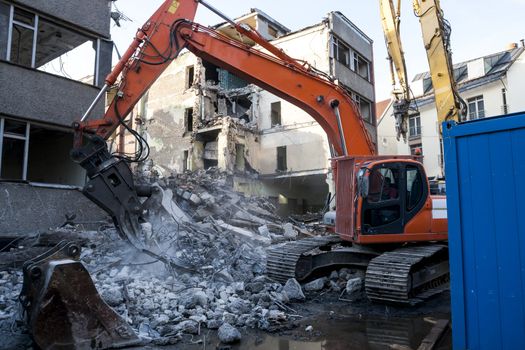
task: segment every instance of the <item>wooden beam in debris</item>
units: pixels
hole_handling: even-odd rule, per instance
[[[447,328],[450,320],[437,320],[429,333],[422,341],[417,350],[432,350],[440,339],[443,334]]]

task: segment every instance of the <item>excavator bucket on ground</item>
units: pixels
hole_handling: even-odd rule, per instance
[[[48,252],[25,263],[23,268],[24,278],[23,288],[20,295],[20,301],[24,310],[26,323],[35,343],[43,350],[74,349],[104,349],[127,346],[136,344],[140,341],[130,326],[101,299],[86,268],[79,260],[80,256],[80,247],[74,243],[62,242]]]

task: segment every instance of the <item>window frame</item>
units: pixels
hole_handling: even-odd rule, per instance
[[[13,28],[15,24],[22,27],[33,31],[32,45],[31,54],[31,63],[30,67],[35,69],[36,59],[36,48],[38,33],[39,15],[30,11],[25,10],[18,7],[20,9],[33,14],[34,18],[34,25],[32,26],[22,22],[16,21],[14,18],[16,9],[14,5],[10,5],[9,21],[8,26],[7,51],[6,49],[6,61],[11,62],[11,53],[13,34]]]
[[[483,95],[478,95],[467,99],[468,113],[467,112],[468,120],[473,120],[482,119],[486,117],[484,102],[484,98]],[[472,103],[475,107],[475,114],[474,112],[475,117],[473,118],[471,111],[471,105]],[[483,106],[483,109],[480,110],[479,106],[480,102]]]
[[[420,114],[416,114],[418,115],[413,115],[409,117],[409,138],[416,138],[421,137],[421,130],[422,132],[421,123],[421,118]],[[414,126],[411,125],[411,121],[414,121]],[[411,133],[414,128],[415,133]]]
[[[26,121],[20,121],[15,119],[0,117],[0,180],[4,180],[1,176],[2,172],[3,150],[4,139],[9,139],[24,140],[24,154],[22,174],[22,179],[4,179],[7,180],[18,180],[27,181],[27,177],[29,149],[30,123]],[[6,118],[12,120],[26,124],[24,136],[15,134],[5,134],[5,122]]]
[[[282,105],[281,101],[270,102],[270,124],[271,128],[282,126]],[[274,123],[274,111],[275,111],[279,121],[278,123]],[[279,106],[278,107],[277,109],[272,108],[275,106]]]

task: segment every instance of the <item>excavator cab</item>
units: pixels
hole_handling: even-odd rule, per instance
[[[377,164],[360,169],[358,176],[358,184],[368,183],[367,188],[358,190],[362,197],[361,204],[361,234],[367,235],[380,234],[401,234],[405,232],[405,225],[419,213],[424,204],[429,193],[429,189],[426,181],[425,172],[421,164],[417,162],[383,161]]]

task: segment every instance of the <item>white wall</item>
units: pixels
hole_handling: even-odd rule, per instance
[[[525,111],[525,100],[524,96],[525,88],[525,54],[522,54],[512,65],[507,73],[507,101],[509,108],[509,113]]]

